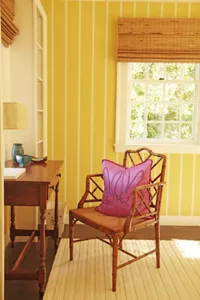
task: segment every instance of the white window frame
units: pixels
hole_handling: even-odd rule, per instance
[[[47,156],[47,20],[46,13],[42,5],[40,0],[33,0],[33,22],[34,20],[33,27],[34,25],[33,34],[33,49],[35,61],[34,62],[34,82],[35,104],[35,156],[42,156],[39,154],[38,147],[41,143],[43,147],[43,152],[42,157]],[[37,38],[37,10],[41,16],[42,20],[42,46],[38,43]],[[38,81],[42,81],[43,91],[42,99],[43,101],[43,108],[42,110],[38,108],[38,99],[37,97]],[[38,69],[38,50],[41,50],[42,56],[42,73],[43,71],[42,78],[38,77],[37,67]],[[39,124],[38,113],[42,115],[43,124],[42,129],[42,139],[39,139],[38,134],[38,128]]]
[[[128,149],[136,149],[142,147],[147,147],[157,152],[172,153],[200,153],[200,114],[199,110],[200,108],[200,104],[198,105],[197,120],[197,126],[198,130],[197,137],[197,141],[187,143],[187,141],[180,143],[180,140],[176,141],[177,140],[172,141],[160,140],[139,140],[135,139],[132,143],[127,143],[127,130],[129,115],[128,105],[130,96],[131,82],[129,75],[129,63],[117,62],[117,86],[116,93],[117,91],[116,104],[116,119],[115,152],[123,152]],[[200,102],[200,95],[197,96]]]

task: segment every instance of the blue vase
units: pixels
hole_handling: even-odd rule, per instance
[[[12,149],[12,153],[11,151],[13,161],[16,161],[16,155],[24,155],[24,149],[21,143],[14,143]]]

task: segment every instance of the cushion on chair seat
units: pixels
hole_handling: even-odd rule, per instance
[[[103,214],[98,212],[95,207],[90,207],[88,208],[84,208],[74,209],[70,210],[75,218],[76,218],[84,223],[89,225],[101,231],[101,227],[103,229],[102,231],[109,233],[123,233],[124,231],[124,226],[126,218],[109,216]],[[140,219],[134,218],[132,224],[132,226],[136,225],[143,222],[144,220],[145,219]]]

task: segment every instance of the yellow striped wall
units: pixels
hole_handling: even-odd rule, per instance
[[[0,299],[4,299],[4,245],[5,247],[4,238],[4,200],[3,202],[4,197],[3,178],[4,159],[3,150],[3,146],[4,142],[3,137],[3,123],[2,116],[3,112],[1,92],[2,92],[2,88],[1,73],[0,75]],[[0,50],[0,67],[2,63],[1,49]],[[1,38],[1,30],[0,32],[0,40]]]
[[[0,100],[0,145],[0,198],[1,202],[0,203],[0,299],[4,299],[4,244],[4,203],[3,198],[4,200],[3,183],[3,160],[3,142],[2,135],[3,137],[2,131],[3,133],[2,114],[2,106],[1,97]],[[1,57],[0,60],[1,62]]]
[[[61,197],[66,200],[69,208],[75,207],[84,191],[85,179],[86,174],[101,171],[101,159],[106,158],[122,163],[122,154],[115,153],[113,145],[115,141],[116,76],[116,44],[117,22],[118,17],[200,17],[200,4],[196,1],[192,2],[158,1],[153,2],[129,1],[83,1],[43,0],[42,2],[47,13],[48,25],[48,155],[50,159],[64,159],[63,176],[61,188]],[[167,181],[162,206],[162,215],[171,216],[200,216],[200,155],[186,154],[168,154],[166,181]]]

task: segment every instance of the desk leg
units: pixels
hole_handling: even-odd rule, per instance
[[[15,207],[13,206],[11,206],[10,214],[11,218],[10,227],[10,233],[11,245],[12,249],[14,247],[15,235]]]
[[[40,222],[41,220],[40,229],[40,262],[38,276],[39,287],[39,291],[41,298],[44,293],[45,286],[46,280],[46,249],[45,230],[45,223],[46,215],[45,217],[46,211],[46,209],[41,209],[40,207]]]
[[[59,180],[57,184],[56,183],[55,192],[55,203],[54,218],[55,222],[54,223],[54,245],[57,250],[59,242],[58,231],[58,200],[59,184]]]

